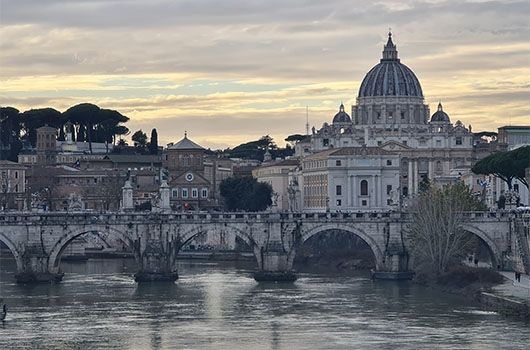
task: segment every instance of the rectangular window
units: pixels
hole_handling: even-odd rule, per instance
[[[198,198],[198,189],[196,188],[192,188],[192,198]]]
[[[201,197],[203,198],[207,198],[208,196],[208,189],[206,188],[202,188],[201,193]]]
[[[337,185],[336,188],[336,194],[337,196],[341,196],[342,194],[342,187],[341,185]]]
[[[519,184],[514,184],[513,186],[513,190],[516,192],[519,192]]]
[[[392,164],[392,160],[387,160],[386,163],[387,166],[391,166]]]
[[[392,185],[387,185],[386,187],[386,191],[387,195],[391,195],[390,194],[392,190]]]
[[[341,201],[342,200],[338,199],[336,201],[336,206],[341,206]]]
[[[15,171],[14,174],[15,179],[18,179],[18,171]]]
[[[182,191],[182,198],[188,198],[188,190],[187,188],[183,188]]]
[[[436,140],[436,147],[441,147],[441,140]]]
[[[177,196],[178,198],[178,189],[173,189],[172,192],[172,197],[176,198]]]
[[[367,201],[366,200],[362,200],[362,206],[367,206]]]
[[[380,146],[382,145],[382,141],[377,141],[377,145]]]
[[[341,160],[336,160],[336,166],[341,166]]]
[[[456,137],[456,141],[455,139],[456,145],[462,145],[462,137]]]

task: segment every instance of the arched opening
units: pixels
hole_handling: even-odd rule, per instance
[[[303,235],[303,242],[298,249],[294,262],[294,269],[301,272],[321,272],[346,274],[361,271],[377,270],[381,263],[382,259],[382,255],[375,242],[366,236],[363,232],[347,228],[323,227],[321,229],[317,228]]]
[[[10,281],[17,270],[19,262],[15,255],[14,246],[6,239],[0,235],[0,281]]]
[[[71,273],[83,275],[98,274],[110,274],[119,273],[130,274],[136,272],[137,266],[133,252],[131,239],[120,232],[114,230],[93,228],[95,229],[83,230],[79,232],[70,233],[62,237],[52,249],[50,253],[49,264],[49,272],[56,272],[61,271],[67,274]]]
[[[464,250],[463,263],[469,266],[494,268],[495,269],[502,268],[500,258],[499,252],[494,242],[490,240],[484,232],[472,226],[463,226],[467,236],[465,240],[466,244]]]
[[[201,263],[215,264],[225,266],[231,266],[240,269],[246,269],[253,270],[257,267],[256,251],[254,251],[255,245],[250,237],[241,230],[228,226],[223,227],[206,229],[207,230],[193,229],[185,233],[181,237],[182,243],[178,252],[175,263],[180,274],[183,267],[188,268],[191,262]],[[186,260],[186,263],[183,262],[179,263],[179,260]]]
[[[360,185],[360,193],[363,197],[364,196],[368,195],[368,181],[366,180],[361,180]]]

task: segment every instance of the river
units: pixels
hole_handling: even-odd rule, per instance
[[[180,262],[179,271],[181,277],[176,283],[139,285],[133,281],[134,263],[128,260],[90,260],[84,263],[61,263],[66,275],[61,284],[25,286],[15,284],[13,277],[15,267],[12,261],[3,260],[1,266],[0,293],[10,307],[6,322],[0,325],[0,349],[291,349],[529,349],[530,329],[528,324],[506,318],[493,312],[482,311],[479,306],[460,297],[444,294],[409,283],[373,281],[363,272],[335,274],[312,271],[303,272],[295,284],[258,284],[251,277],[252,267],[230,263]]]

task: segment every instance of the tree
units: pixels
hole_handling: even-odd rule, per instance
[[[220,193],[224,200],[225,205],[228,210],[233,211],[243,210],[244,211],[260,211],[264,210],[272,204],[272,188],[269,184],[258,182],[255,178],[248,176],[243,177],[230,177],[222,181],[220,185]]]
[[[466,251],[474,241],[473,236],[463,229],[464,220],[463,212],[473,210],[481,210],[485,209],[484,205],[476,200],[469,188],[464,183],[460,182],[455,184],[448,185],[441,188],[433,185],[427,187],[424,191],[420,192],[412,209],[412,221],[407,230],[407,234],[410,244],[410,251],[417,266],[437,275],[446,271],[450,264],[461,260]]]
[[[21,120],[19,110],[12,107],[0,107],[0,159],[6,159],[17,162],[18,155],[22,147],[22,144],[20,139],[20,135],[22,128]]]
[[[151,136],[149,144],[149,153],[154,155],[158,154],[158,138],[157,131],[154,127],[154,129],[152,129]]]
[[[530,146],[524,146],[511,151],[495,153],[480,160],[473,166],[472,171],[476,174],[489,175],[493,175],[501,179],[507,183],[509,190],[512,190],[512,183],[513,179],[517,179],[528,188],[529,185],[525,178],[525,169],[530,166]]]
[[[126,122],[130,119],[115,110],[107,109],[100,109],[98,119],[100,122],[98,126],[99,136],[100,136],[98,141],[105,143],[106,149],[106,153],[108,153],[108,147],[109,143],[114,143],[116,135],[125,135],[130,131],[124,126],[118,124]]]
[[[143,153],[145,149],[147,142],[147,136],[142,130],[138,130],[133,134],[131,138],[134,143],[135,147],[141,152]]]
[[[37,134],[36,130],[41,127],[47,125],[51,127],[58,128],[64,124],[64,120],[61,116],[60,112],[52,108],[41,108],[39,109],[33,109],[23,112],[20,117],[25,133],[23,137],[34,147],[36,146]]]
[[[83,103],[73,106],[66,110],[63,114],[66,119],[75,124],[80,124],[80,132],[83,125],[86,129],[86,135],[83,135],[83,141],[85,140],[85,136],[89,143],[89,150],[92,154],[92,138],[94,131],[94,125],[96,125],[100,122],[102,117],[100,113],[100,108],[96,105],[88,103]],[[78,141],[81,141],[78,134]]]

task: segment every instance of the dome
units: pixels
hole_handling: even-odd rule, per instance
[[[344,104],[343,106],[342,102],[339,108],[339,112],[334,116],[332,124],[339,123],[350,123],[352,122],[350,116],[346,113],[344,109]]]
[[[383,57],[378,65],[373,67],[366,75],[361,84],[358,97],[393,96],[406,96],[419,97],[423,98],[422,90],[419,81],[412,70],[400,62],[396,46],[392,41],[392,34],[389,32],[387,44],[384,46]]]
[[[431,122],[439,122],[450,123],[450,119],[448,115],[443,110],[443,108],[441,102],[440,102],[438,106],[438,107],[437,111],[433,114],[431,118]]]

